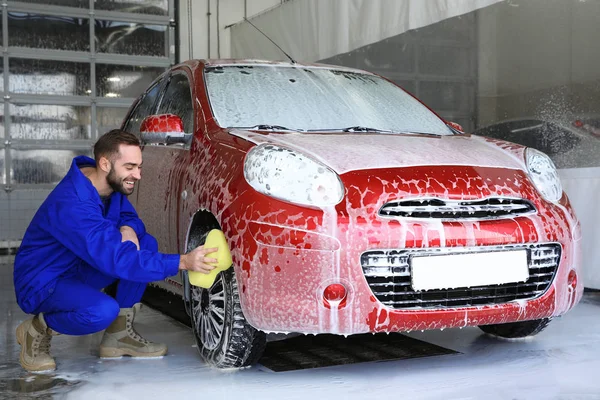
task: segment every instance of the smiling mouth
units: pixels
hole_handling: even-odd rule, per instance
[[[123,182],[127,185],[134,186],[135,182],[136,181],[125,181]]]

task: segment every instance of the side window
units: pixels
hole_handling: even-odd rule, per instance
[[[131,133],[138,135],[139,133],[140,126],[144,118],[151,114],[157,98],[159,93],[160,81],[149,90],[130,115],[125,125],[124,130]]]
[[[193,105],[191,96],[190,85],[187,76],[184,74],[180,73],[172,75],[159,107],[157,114],[173,114],[177,115],[183,120],[184,130],[187,133],[193,133]]]

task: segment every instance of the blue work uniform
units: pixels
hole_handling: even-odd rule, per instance
[[[85,166],[95,166],[95,161],[88,157],[80,156],[73,159],[70,170],[39,208],[26,231],[14,262],[14,284],[17,301],[22,310],[30,314],[44,313],[44,318],[49,327],[60,333],[78,335],[93,333],[105,329],[117,316],[120,308],[127,308],[140,301],[147,283],[163,279],[177,274],[180,258],[178,254],[159,254],[156,239],[146,232],[145,227],[125,195],[115,192],[103,200],[91,182],[79,169]],[[140,251],[131,240],[123,242],[119,229],[122,225],[131,227],[137,235],[140,245]],[[116,299],[104,294],[99,290],[118,280]]]

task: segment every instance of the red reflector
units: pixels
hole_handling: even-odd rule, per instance
[[[575,120],[573,123],[574,126],[580,128],[585,124],[580,120]]]
[[[577,275],[574,269],[569,272],[568,279],[568,285],[574,288],[577,286]]]
[[[324,294],[324,298],[329,301],[338,301],[343,300],[343,299],[346,295],[346,288],[341,284],[331,284],[325,289]]]
[[[347,291],[344,285],[336,283],[337,284],[332,284],[326,287],[323,293],[324,305],[328,308],[334,307],[335,308],[341,308],[346,305],[346,301]]]

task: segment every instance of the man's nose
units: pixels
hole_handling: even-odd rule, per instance
[[[136,169],[133,175],[135,179],[140,180],[141,178],[141,169]]]

